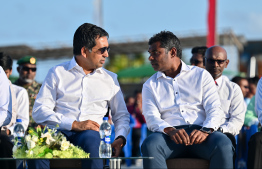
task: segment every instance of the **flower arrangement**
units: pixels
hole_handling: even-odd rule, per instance
[[[14,141],[13,154],[14,159],[15,158],[89,158],[89,153],[86,153],[85,151],[69,142],[66,138],[61,132],[57,132],[56,128],[52,129],[47,128],[46,126],[43,130],[39,127],[36,129],[30,127],[28,133],[25,137],[21,139],[21,144],[22,145],[18,144],[18,140],[16,137]]]

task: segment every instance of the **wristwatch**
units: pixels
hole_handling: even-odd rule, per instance
[[[219,127],[217,131],[221,132],[222,134],[223,132],[223,128],[221,127]]]
[[[205,133],[210,134],[212,133],[211,129],[204,127],[203,127],[199,130]]]

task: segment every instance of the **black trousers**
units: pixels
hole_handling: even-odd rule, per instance
[[[10,138],[5,134],[7,133],[1,132],[0,135],[0,158],[12,158],[12,151],[13,145],[11,141],[10,142]],[[15,169],[16,167],[16,162],[14,160],[6,161],[0,160],[0,169]]]
[[[257,169],[262,168],[262,132],[258,132],[251,136],[251,137],[248,143],[248,155],[247,168],[250,169]]]

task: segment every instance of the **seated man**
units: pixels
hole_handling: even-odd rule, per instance
[[[210,161],[210,168],[233,168],[233,156],[234,152],[231,141],[225,135],[220,132],[214,132],[219,127],[224,116],[215,84],[211,75],[205,70],[195,66],[188,66],[181,60],[182,52],[179,39],[171,32],[167,31],[163,31],[150,38],[149,43],[149,59],[156,73],[147,80],[143,86],[142,95],[143,112],[149,129],[154,132],[146,138],[141,147],[143,156],[152,156],[155,160],[144,160],[143,164],[145,168],[167,168],[166,161],[168,159],[183,157],[192,157],[205,159]]]
[[[4,71],[0,65],[0,97],[1,95],[0,104],[0,128],[9,124],[11,120],[12,116],[12,104],[11,91],[7,77]],[[5,132],[1,132],[0,134],[0,158],[12,158],[12,151],[13,145]],[[13,169],[16,167],[14,162],[12,161],[1,161],[0,159],[0,164],[1,168],[8,168]]]
[[[253,169],[262,168],[262,162],[261,164],[262,154],[262,133],[261,131],[251,136],[251,137],[248,144],[248,153],[247,168],[249,169]],[[260,77],[260,79],[257,86],[255,97],[255,110],[257,114],[260,124],[262,124],[262,80]]]
[[[126,108],[123,96],[117,79],[117,75],[103,68],[102,67],[106,59],[109,55],[108,33],[104,29],[88,23],[83,23],[76,31],[74,35],[73,47],[74,57],[69,61],[65,62],[50,69],[37,96],[33,109],[33,118],[38,124],[45,125],[52,128],[58,124],[60,130],[67,138],[71,143],[80,147],[85,151],[90,154],[90,157],[99,157],[99,149],[100,141],[99,128],[103,118],[106,114],[109,106],[111,110],[112,120],[115,126],[115,136],[116,138],[112,144],[112,150],[114,150],[114,156],[118,157],[125,143],[125,139],[129,131],[129,114]],[[103,164],[102,160],[85,160],[81,163],[83,168],[103,168]]]
[[[218,130],[224,133],[229,137],[233,139],[233,144],[235,147],[236,143],[234,137],[238,134],[242,127],[243,126],[246,108],[243,95],[241,90],[239,86],[235,83],[230,81],[227,77],[222,77],[222,73],[229,63],[225,49],[219,46],[213,46],[208,48],[205,55],[205,62],[206,70],[210,73],[213,78],[217,88],[219,95],[221,103],[222,109],[224,112],[226,118],[224,119],[222,124]]]

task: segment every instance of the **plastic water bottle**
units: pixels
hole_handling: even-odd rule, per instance
[[[102,158],[110,158],[112,153],[111,146],[110,141],[111,143],[111,126],[108,122],[108,117],[104,117],[103,119],[103,123],[100,126],[99,131],[101,140],[99,150],[99,157]]]
[[[22,119],[16,119],[16,123],[14,129],[14,137],[17,138],[18,141],[17,146],[21,146],[22,144],[22,138],[24,138],[25,131],[23,126],[22,123]]]

